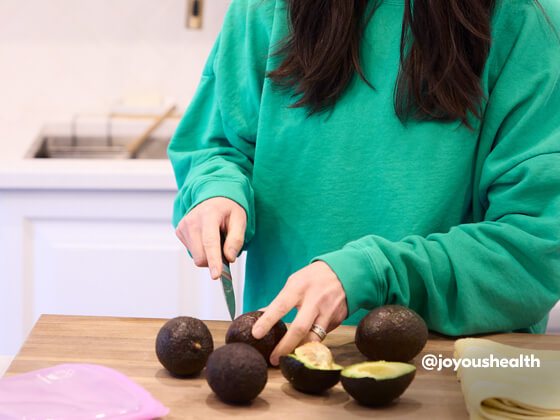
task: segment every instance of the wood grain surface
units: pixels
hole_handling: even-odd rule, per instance
[[[374,409],[360,406],[343,389],[340,383],[323,395],[315,396],[307,395],[294,390],[277,369],[269,368],[269,378],[265,389],[251,404],[240,406],[228,405],[217,399],[204,379],[204,371],[197,378],[183,379],[172,378],[159,363],[155,354],[155,338],[165,319],[153,319],[43,315],[36,324],[21,350],[8,369],[6,376],[14,375],[63,363],[91,363],[103,365],[118,370],[144,387],[158,400],[171,409],[165,419],[209,419],[229,417],[248,419],[345,419],[349,418],[426,419],[468,419],[460,387],[453,369],[427,371],[421,367],[422,355],[428,353],[451,358],[454,339],[432,335],[421,354],[413,362],[417,368],[416,378],[402,396],[388,407]],[[325,342],[333,352],[336,362],[344,366],[365,360],[354,345],[354,327],[342,326],[329,334]],[[537,349],[560,349],[560,335],[498,334],[484,337],[506,344]],[[229,322],[209,321],[205,322],[211,330],[216,348],[222,345]]]

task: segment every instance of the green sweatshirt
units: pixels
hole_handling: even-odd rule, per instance
[[[248,222],[244,246],[247,252],[244,306],[245,312],[269,305],[291,274],[315,260],[323,260],[334,270],[345,289],[350,316],[345,323],[354,324],[370,309],[386,304],[401,304],[416,310],[434,331],[454,335],[501,331],[544,332],[549,312],[560,295],[560,44],[541,10],[530,0],[499,0],[492,21],[493,44],[481,82],[488,99],[484,104],[482,123],[473,120],[474,132],[457,122],[450,123],[409,121],[405,126],[398,120],[393,105],[393,91],[399,65],[399,46],[404,0],[384,0],[367,26],[361,50],[365,75],[376,89],[372,90],[356,75],[331,113],[307,116],[307,109],[287,109],[294,100],[289,93],[275,88],[265,74],[278,66],[281,57],[269,55],[288,32],[285,0],[233,0],[221,31],[204,69],[200,85],[168,148],[179,189],[174,206],[174,225],[194,206],[209,198],[219,196],[231,198],[247,210]],[[551,22],[560,29],[560,4],[555,0],[540,0]],[[293,320],[295,309],[284,320]]]

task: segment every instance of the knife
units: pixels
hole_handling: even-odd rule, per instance
[[[225,298],[230,316],[232,320],[234,320],[236,311],[235,296],[233,288],[232,277],[229,262],[225,256],[223,248],[224,248],[225,236],[224,234],[221,242],[222,264],[222,270],[221,279],[222,287]]]

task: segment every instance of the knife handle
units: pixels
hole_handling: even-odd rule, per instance
[[[223,265],[228,267],[229,269],[229,260],[226,258],[224,250],[224,247],[227,234],[226,232],[220,232],[220,241],[221,243],[220,248],[222,259]]]

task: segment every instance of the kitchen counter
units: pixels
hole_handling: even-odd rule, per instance
[[[8,162],[3,162],[0,166],[0,190],[12,191],[17,190],[129,190],[147,191],[151,190],[172,191],[177,190],[170,161],[161,159],[147,160],[116,160],[98,159],[94,160],[60,159],[21,159]]]
[[[299,393],[292,388],[277,369],[269,369],[269,379],[265,388],[251,405],[234,406],[223,403],[212,393],[204,378],[204,371],[198,378],[180,379],[171,377],[157,360],[154,349],[156,336],[165,319],[153,319],[42,315],[8,370],[6,376],[14,375],[63,363],[92,363],[111,367],[123,373],[143,386],[157,399],[172,410],[164,419],[201,419],[231,417],[274,419],[299,418],[321,419],[378,417],[399,419],[403,418],[426,419],[467,419],[468,417],[460,387],[453,370],[427,371],[420,366],[422,355],[429,353],[451,358],[454,340],[431,334],[424,351],[413,360],[417,370],[416,378],[397,402],[387,407],[374,409],[360,406],[343,390],[340,383],[324,395],[314,396]],[[336,362],[345,366],[365,359],[353,345],[355,327],[343,326],[330,333],[325,342],[333,352]],[[560,335],[497,334],[484,337],[506,344],[537,349],[560,349]],[[213,335],[215,348],[224,344],[224,338],[229,322],[206,322]]]
[[[2,134],[11,140],[4,148],[0,158],[0,191],[37,190],[141,190],[177,191],[171,164],[167,159],[140,159],[136,160],[98,159],[32,159],[24,157],[40,133],[70,135],[71,123],[30,124],[3,128],[8,131]],[[141,133],[151,122],[150,118],[142,121],[126,119],[120,119],[116,126],[120,132]],[[95,118],[91,121],[85,120],[84,127],[79,129],[79,134],[84,135],[94,134],[103,136],[106,125],[105,118]],[[178,124],[178,118],[172,118],[163,123],[153,134],[170,137]]]

